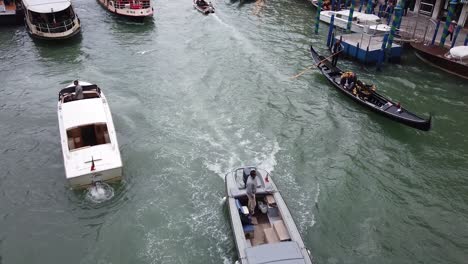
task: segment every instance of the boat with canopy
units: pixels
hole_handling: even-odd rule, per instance
[[[55,1],[45,0],[23,0],[25,12],[25,21],[28,32],[34,37],[41,39],[51,40],[68,39],[78,34],[81,29],[80,21],[73,8],[70,0],[59,0]]]

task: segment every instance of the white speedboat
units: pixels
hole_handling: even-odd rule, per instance
[[[109,181],[120,180],[122,176],[122,163],[116,134],[109,106],[106,98],[101,90],[97,85],[85,82],[79,82],[83,89],[83,99],[75,99],[75,85],[71,84],[59,92],[58,103],[58,119],[66,178],[72,187],[84,187],[98,181]]]
[[[227,197],[227,202],[229,209],[232,228],[237,248],[240,264],[246,264],[275,263],[308,264],[312,263],[309,253],[304,244],[300,234],[284,201],[276,186],[273,182],[270,175],[267,171],[253,167],[243,167],[226,174],[225,178]],[[245,183],[248,176],[251,170],[256,170],[257,174],[256,178],[257,186],[256,198],[257,202],[257,206],[254,212],[250,212],[247,207],[248,199],[246,194]]]
[[[358,11],[354,11],[353,13],[351,31],[355,32],[374,33],[389,32],[391,29],[391,27],[385,24],[381,23],[381,19],[377,16],[372,14],[366,14]],[[349,15],[350,10],[343,10],[339,11],[320,11],[320,20],[325,23],[330,24],[332,15],[335,15],[334,21],[334,25],[339,28],[346,29],[348,21]]]
[[[73,8],[70,0],[58,0],[54,1],[46,0],[23,0],[25,15],[25,23],[29,34],[36,38],[50,40],[55,40],[71,38],[79,33],[81,29],[80,21]]]

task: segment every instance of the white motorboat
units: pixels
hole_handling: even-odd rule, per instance
[[[294,222],[286,204],[276,186],[273,182],[270,175],[267,171],[253,167],[243,167],[226,174],[225,178],[227,199],[233,233],[234,234],[240,263],[243,264],[278,263],[311,264],[312,262],[309,253],[304,244],[300,234]],[[245,183],[251,170],[255,170],[257,173],[256,179],[257,185],[257,190],[256,194],[257,206],[254,212],[249,212],[247,206],[248,200],[245,187]]]
[[[390,32],[391,27],[385,24],[381,23],[381,19],[377,16],[372,14],[366,14],[358,11],[354,11],[352,20],[351,31],[361,33],[361,32],[374,34],[372,33]],[[348,21],[349,15],[350,10],[343,10],[339,11],[320,11],[320,20],[325,23],[330,24],[332,15],[335,15],[334,21],[334,25],[339,28],[346,29]]]
[[[25,22],[29,33],[34,37],[41,39],[54,40],[71,38],[79,33],[81,29],[80,20],[74,11],[70,0],[58,0],[54,1],[46,0],[23,0],[25,15]]]
[[[109,106],[106,98],[101,90],[97,85],[85,82],[79,82],[83,89],[83,99],[75,99],[75,85],[71,84],[59,92],[58,103],[58,119],[64,163],[66,178],[72,187],[84,187],[98,181],[113,181],[120,180],[122,176],[122,163],[116,134]]]

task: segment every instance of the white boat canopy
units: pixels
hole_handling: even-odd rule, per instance
[[[53,13],[61,11],[66,9],[71,6],[71,1],[67,0],[23,0],[23,3],[26,9],[33,12],[42,13]]]
[[[378,16],[371,14],[366,14],[361,12],[355,11],[353,13],[353,18],[358,18],[360,22],[371,21],[376,21],[380,19]],[[335,14],[339,14],[342,18],[345,17],[349,17],[350,10],[343,10],[335,12]]]
[[[74,101],[62,104],[62,115],[68,117],[63,120],[64,127],[66,130],[70,128],[89,124],[102,123],[107,123],[107,118],[105,112],[103,108],[103,103],[101,98],[97,98],[95,99],[91,99]]]
[[[468,46],[457,46],[455,47],[450,49],[450,54],[452,57],[459,58],[463,59],[468,58]]]

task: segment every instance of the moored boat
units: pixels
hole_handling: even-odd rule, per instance
[[[122,176],[122,163],[116,134],[109,106],[106,98],[100,88],[94,84],[83,82],[78,83],[83,89],[83,99],[76,98],[75,85],[71,84],[59,92],[58,103],[58,117],[60,134],[66,178],[72,187],[84,187],[99,181],[113,181],[120,180]]]
[[[430,130],[431,126],[431,116],[427,119],[422,118],[402,107],[401,107],[399,103],[395,103],[374,91],[364,95],[357,93],[355,94],[353,90],[348,90],[341,83],[341,76],[343,75],[344,71],[335,66],[333,66],[331,62],[323,56],[320,56],[311,45],[311,54],[314,61],[321,72],[329,81],[333,86],[356,102],[364,106],[373,111],[393,120],[414,128],[426,131]]]
[[[147,17],[151,17],[154,13],[154,9],[152,5],[151,0],[97,0],[101,5],[109,11],[117,15],[129,18],[135,20],[139,21],[143,21]]]
[[[230,215],[231,224],[237,248],[240,264],[280,263],[311,264],[312,262],[308,251],[303,242],[300,234],[294,222],[287,206],[268,172],[258,168],[249,166],[240,168],[226,174],[225,179],[227,198],[227,203]],[[256,171],[256,179],[257,189],[256,193],[257,205],[254,212],[249,212],[247,205],[248,200],[245,185],[248,176],[252,170]]]
[[[23,0],[25,15],[25,22],[28,32],[34,37],[41,39],[51,40],[68,39],[78,34],[81,29],[80,21],[78,17],[75,13],[70,0],[59,0],[55,1],[45,0]]]
[[[356,32],[372,33],[376,33],[389,32],[391,28],[388,25],[381,23],[381,19],[377,16],[372,14],[366,14],[358,11],[354,11],[353,14],[351,27],[351,31]],[[325,10],[320,12],[320,20],[325,23],[330,24],[332,15],[335,14],[334,21],[334,25],[339,28],[346,29],[347,27],[350,10],[332,11]]]
[[[216,12],[211,2],[207,2],[204,0],[203,1],[197,0],[193,0],[193,7],[200,12],[206,15]]]
[[[423,43],[411,43],[411,46],[416,50],[418,57],[430,64],[430,65],[438,68],[444,71],[458,76],[463,78],[468,79],[468,46],[458,46],[451,49],[437,45],[426,45]]]
[[[0,0],[0,25],[17,25],[23,23],[24,19],[24,11],[21,2],[18,0]]]

